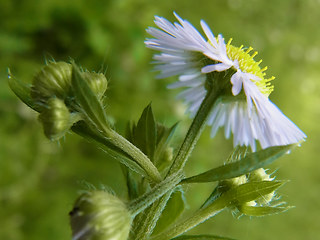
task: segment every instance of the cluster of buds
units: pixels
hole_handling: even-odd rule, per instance
[[[52,140],[57,140],[65,135],[65,134],[75,122],[81,120],[81,115],[78,110],[72,86],[73,68],[72,64],[64,62],[50,62],[49,64],[42,68],[40,72],[33,78],[31,90],[30,94],[33,101],[38,107],[40,114],[39,118],[43,125],[45,135]],[[102,73],[86,72],[81,72],[82,76],[86,80],[92,91],[100,101],[103,97],[108,85],[108,81]]]
[[[132,217],[125,204],[117,197],[105,191],[97,191],[87,192],[81,195],[76,201],[73,209],[70,213],[70,220],[72,231],[72,240],[104,240],[108,239],[117,240],[127,240],[129,234],[132,221]]]
[[[257,182],[255,183],[266,181],[272,181],[275,179],[272,177],[270,177],[270,174],[267,174],[265,169],[260,168],[245,175],[240,176],[235,178],[224,180],[219,182],[218,188],[219,192],[223,194],[223,193],[247,183],[252,183]],[[275,200],[275,190],[266,194],[262,194],[260,197],[248,202],[238,202],[229,206],[231,209],[233,214],[238,217],[242,215],[255,215],[252,211],[248,212],[249,208],[251,210],[258,207],[271,206],[272,201]]]

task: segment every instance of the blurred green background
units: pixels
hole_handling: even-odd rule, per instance
[[[226,211],[195,229],[191,233],[213,233],[241,239],[300,239],[311,240],[318,239],[320,235],[319,221],[320,207],[320,164],[318,159],[320,135],[320,27],[320,0],[226,0],[199,0],[195,1],[177,0],[148,1],[144,0],[0,0],[0,235],[0,239],[13,240],[27,239],[40,240],[70,239],[68,215],[79,189],[85,189],[88,182],[96,186],[107,185],[125,199],[124,183],[119,172],[119,165],[107,157],[104,153],[77,136],[69,134],[61,142],[51,142],[44,137],[41,126],[37,120],[37,114],[24,106],[10,90],[7,84],[7,67],[19,80],[30,81],[48,58],[67,61],[72,58],[80,65],[90,70],[105,71],[109,82],[107,111],[114,120],[116,129],[123,134],[127,120],[137,120],[144,107],[151,101],[158,121],[170,125],[181,120],[175,140],[178,144],[191,121],[184,114],[185,106],[174,98],[180,90],[167,90],[166,85],[175,79],[156,80],[150,63],[153,52],[145,47],[143,41],[147,36],[145,29],[153,24],[154,15],[164,16],[173,22],[173,10],[199,28],[200,19],[206,20],[215,34],[222,33],[226,39],[233,38],[233,45],[253,46],[259,53],[256,59],[263,58],[263,66],[269,66],[268,75],[276,75],[275,88],[270,99],[309,136],[302,146],[270,166],[271,171],[277,170],[277,179],[291,179],[280,191],[284,200],[297,207],[283,214],[261,218],[233,218],[230,212]],[[221,132],[214,139],[210,139],[207,128],[187,165],[187,175],[195,174],[221,164],[232,149],[232,141],[225,140]],[[186,188],[190,212],[200,205],[213,188],[214,184],[202,184]]]

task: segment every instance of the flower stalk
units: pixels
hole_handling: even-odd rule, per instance
[[[190,126],[186,136],[171,166],[168,175],[172,174],[183,169],[191,153],[199,138],[203,131],[213,107],[220,97],[224,94],[226,85],[228,86],[230,79],[229,74],[208,74],[206,82],[207,88],[207,92],[206,96],[202,102]]]
[[[206,124],[207,119],[215,103],[220,96],[219,92],[215,89],[211,87],[208,90],[207,94],[200,107],[195,117],[192,122],[185,138],[179,150],[169,171],[169,175],[174,173],[183,169],[187,161],[203,130]]]
[[[110,128],[104,127],[103,132],[105,136],[112,144],[120,149],[127,154],[140,166],[144,169],[147,175],[147,176],[152,182],[157,183],[161,182],[162,178],[158,170],[157,169],[147,156],[139,149],[126,139],[116,132]]]
[[[161,177],[159,172],[147,156],[139,149],[112,129],[111,128],[107,118],[106,113],[101,103],[96,94],[95,95],[85,78],[81,73],[77,66],[73,63],[72,76],[72,85],[78,104],[82,107],[82,111],[89,125],[92,124],[109,140],[111,144],[120,149],[127,154],[140,166],[146,171],[148,178],[152,181],[156,183],[161,181]]]
[[[166,240],[171,239],[182,234],[200,224],[201,223],[223,211],[226,206],[225,202],[223,201],[218,201],[217,199],[217,201],[213,203],[209,206],[206,208],[200,209],[196,212],[190,217],[177,224],[173,227],[160,234],[156,236],[151,238],[151,240]]]
[[[191,124],[186,136],[180,147],[178,152],[173,162],[167,175],[167,179],[174,175],[178,172],[182,172],[184,167],[198,140],[206,124],[207,119],[215,102],[219,99],[222,90],[221,86],[217,88],[212,87],[212,84],[217,81],[224,83],[229,81],[224,78],[229,76],[224,74],[208,74],[208,92]],[[136,239],[147,239],[152,232],[153,227],[157,221],[159,217],[156,213],[161,213],[164,207],[169,199],[172,191],[166,194],[160,201],[163,204],[154,205],[148,213],[148,218],[149,220],[145,222],[144,226],[142,226],[140,230],[140,234],[136,235],[140,238],[134,238]],[[217,77],[217,79],[214,78]],[[224,84],[221,85],[224,86]]]
[[[138,198],[129,203],[128,209],[130,210],[132,216],[134,217],[144,210],[161,197],[168,192],[173,190],[176,186],[181,180],[182,178],[182,174],[177,173],[167,178],[160,183],[155,186],[148,192],[144,194]]]

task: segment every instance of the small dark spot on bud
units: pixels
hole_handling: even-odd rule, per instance
[[[73,216],[81,209],[79,207],[75,207],[69,212],[69,216]]]

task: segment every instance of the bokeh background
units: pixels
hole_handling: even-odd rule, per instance
[[[27,239],[40,240],[70,239],[71,233],[68,222],[68,215],[79,189],[84,189],[91,184],[97,187],[104,185],[112,189],[121,197],[125,198],[124,184],[118,164],[109,159],[104,153],[77,136],[69,134],[61,142],[51,142],[44,137],[41,126],[37,120],[37,114],[26,107],[16,98],[7,85],[7,67],[19,80],[30,81],[46,60],[54,59],[68,61],[71,57],[80,65],[90,70],[105,71],[109,81],[107,111],[114,121],[116,129],[123,134],[128,120],[137,120],[144,107],[152,101],[154,113],[159,121],[168,125],[181,121],[174,141],[177,146],[191,121],[184,114],[185,106],[174,98],[180,90],[167,90],[166,85],[175,79],[156,80],[150,63],[153,52],[145,47],[143,42],[147,35],[144,29],[153,24],[153,15],[159,15],[173,21],[173,10],[199,28],[200,19],[206,20],[215,34],[222,33],[226,39],[233,38],[233,45],[253,46],[259,53],[256,59],[263,58],[262,66],[269,66],[268,74],[276,76],[275,89],[270,99],[309,136],[303,145],[270,166],[270,171],[276,170],[277,179],[287,179],[291,181],[280,190],[283,199],[297,207],[283,214],[259,218],[233,218],[230,212],[226,211],[195,229],[191,233],[212,233],[242,239],[295,239],[314,240],[320,237],[319,219],[320,211],[320,165],[319,161],[320,121],[320,0],[199,0],[195,1],[177,0],[148,1],[140,0],[0,0],[0,239],[13,240]],[[187,175],[195,174],[221,164],[232,150],[232,141],[224,139],[221,132],[213,139],[209,139],[208,128],[201,138],[188,164]],[[186,188],[190,212],[200,205],[213,188],[215,184],[202,184]]]

